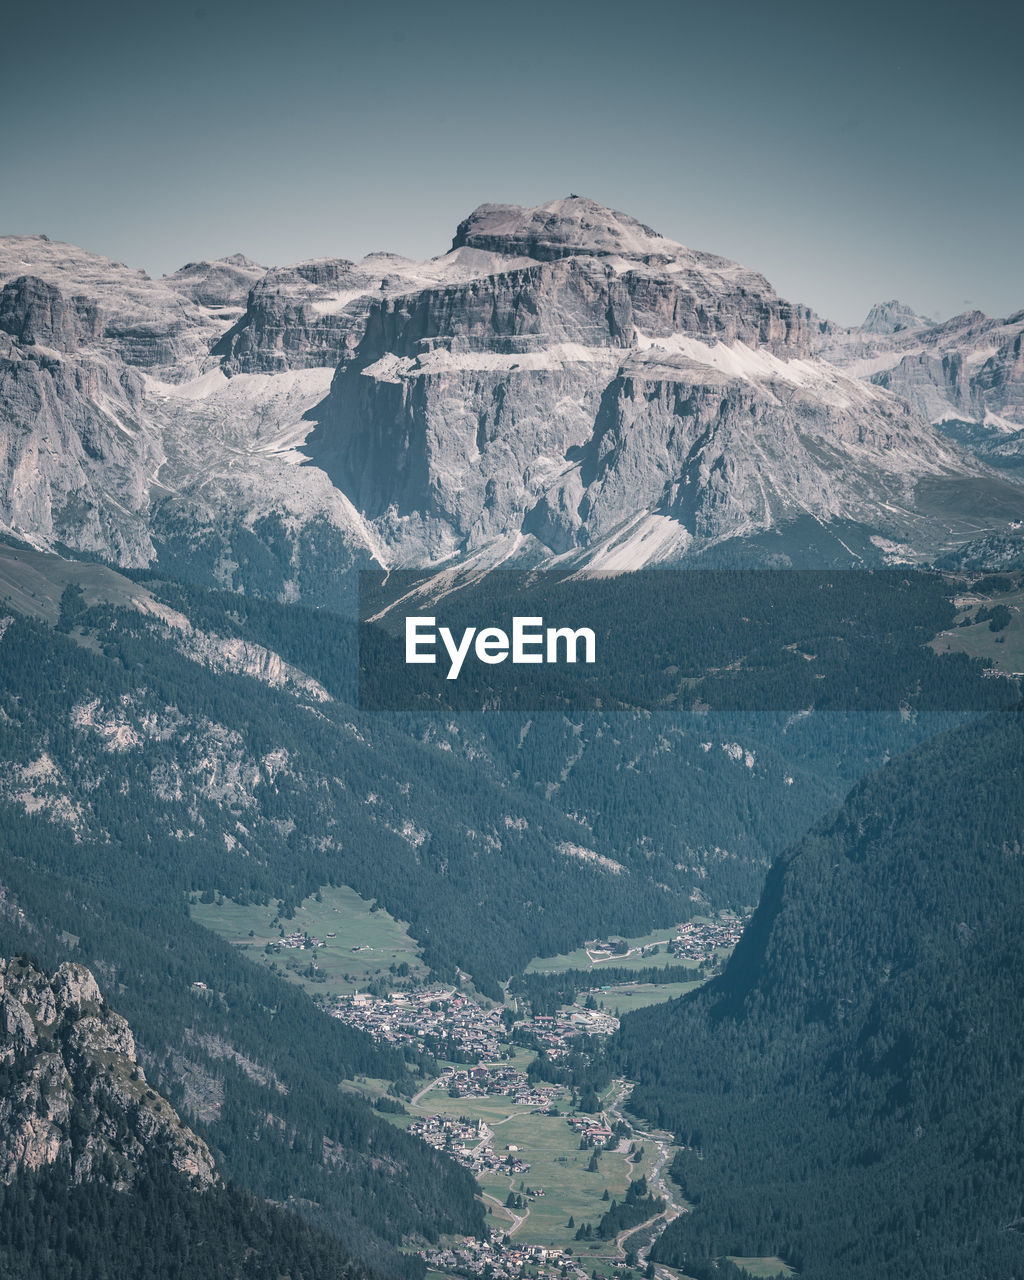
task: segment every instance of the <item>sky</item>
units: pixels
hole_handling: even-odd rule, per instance
[[[1013,4],[745,2],[525,0],[504,4],[208,0],[144,4],[24,4],[4,19],[4,126],[0,133],[0,234],[46,233],[159,275],[190,261],[241,252],[267,265],[388,250],[423,259],[447,251],[458,222],[484,201],[534,205],[575,192],[631,214],[674,240],[731,257],[763,272],[783,294],[842,324],[859,323],[873,302],[895,297],[939,319],[973,307],[1002,316],[1024,308],[1024,75],[1024,5]]]

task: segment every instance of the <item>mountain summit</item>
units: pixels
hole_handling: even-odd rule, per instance
[[[887,302],[876,303],[872,306],[860,328],[862,332],[874,334],[890,334],[907,329],[931,328],[933,322],[915,312],[910,306],[894,299]]]
[[[681,247],[629,215],[607,208],[589,198],[572,195],[532,208],[501,204],[482,204],[459,225],[452,246],[453,250],[466,247],[513,255],[520,254],[541,261],[549,261],[573,255],[643,257],[660,254],[669,256]]]

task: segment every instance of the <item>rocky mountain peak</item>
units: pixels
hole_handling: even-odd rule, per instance
[[[601,257],[614,256],[647,258],[653,255],[673,256],[679,246],[629,215],[610,209],[587,197],[572,195],[532,208],[501,204],[482,204],[459,225],[452,246],[453,250],[466,247],[547,261],[576,255]]]
[[[212,261],[189,262],[166,278],[167,284],[199,305],[212,308],[243,307],[251,287],[266,274],[266,268],[239,253]]]
[[[874,304],[860,327],[861,331],[873,334],[891,334],[906,329],[913,329],[932,326],[934,322],[917,313],[909,306],[896,299]]]
[[[62,1162],[76,1183],[113,1168],[115,1186],[129,1186],[148,1148],[159,1142],[169,1153],[173,1167],[207,1185],[216,1181],[212,1156],[204,1142],[183,1124],[169,1103],[150,1088],[137,1061],[134,1036],[126,1020],[107,1007],[92,972],[82,964],[64,963],[50,976],[27,959],[0,959],[0,1182],[9,1183],[19,1173]]]

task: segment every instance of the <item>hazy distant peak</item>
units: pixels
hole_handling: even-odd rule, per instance
[[[265,267],[241,253],[235,253],[216,260],[219,263],[248,269],[265,270]]]
[[[860,327],[862,331],[875,334],[890,334],[905,329],[931,327],[934,322],[916,312],[909,306],[895,299],[872,305],[865,320]]]
[[[240,253],[218,259],[189,262],[166,278],[169,285],[201,305],[217,307],[243,305],[249,290],[255,282],[266,274],[266,268]]]

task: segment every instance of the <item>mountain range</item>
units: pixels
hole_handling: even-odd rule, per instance
[[[300,905],[340,887],[403,925],[425,974],[516,1020],[531,960],[723,911],[755,914],[723,976],[680,1001],[628,1014],[610,1048],[570,1057],[564,1076],[580,1098],[619,1073],[637,1083],[630,1109],[676,1135],[675,1177],[690,1202],[650,1255],[701,1279],[734,1274],[729,1257],[784,1259],[810,1277],[994,1275],[1016,1257],[1018,1157],[1016,986],[1021,737],[1019,714],[977,715],[1016,702],[1015,666],[1024,596],[1024,315],[933,320],[892,299],[846,328],[782,298],[757,271],[671,241],[627,215],[574,195],[530,209],[485,203],[456,227],[450,250],[421,263],[388,253],[267,268],[240,254],[157,278],[44,236],[0,237],[0,958],[0,1265],[25,1278],[185,1275],[422,1280],[421,1245],[486,1234],[487,1217],[468,1170],[403,1130],[404,1105],[438,1073],[437,1046],[381,1043],[319,1010],[304,990],[201,926],[188,907],[269,908],[281,936]],[[368,712],[357,704],[357,569],[382,597],[412,568],[423,599],[461,585],[453,611],[488,611],[492,566],[557,569],[571,585],[602,569],[604,625],[640,608],[626,569],[827,568],[819,596],[795,620],[752,602],[744,574],[707,574],[682,603],[698,642],[684,652],[660,648],[635,700],[546,713]],[[857,588],[886,580],[894,591],[865,619]],[[64,1225],[92,1224],[81,1258]],[[374,1109],[352,1081],[385,1082]],[[27,1226],[49,1215],[44,1248]]]
[[[156,566],[198,582],[346,607],[349,568],[511,563],[633,568],[652,563],[923,563],[985,537],[1013,539],[1024,509],[1013,475],[1023,417],[1020,342],[1024,314],[997,322],[975,312],[935,326],[894,303],[875,309],[860,329],[842,330],[778,296],[758,272],[675,243],[627,216],[575,195],[532,209],[484,204],[458,226],[450,251],[421,264],[384,253],[265,269],[242,256],[190,265],[161,280],[41,236],[0,239],[0,438],[3,446],[2,527],[32,546],[97,557],[125,567]]]

